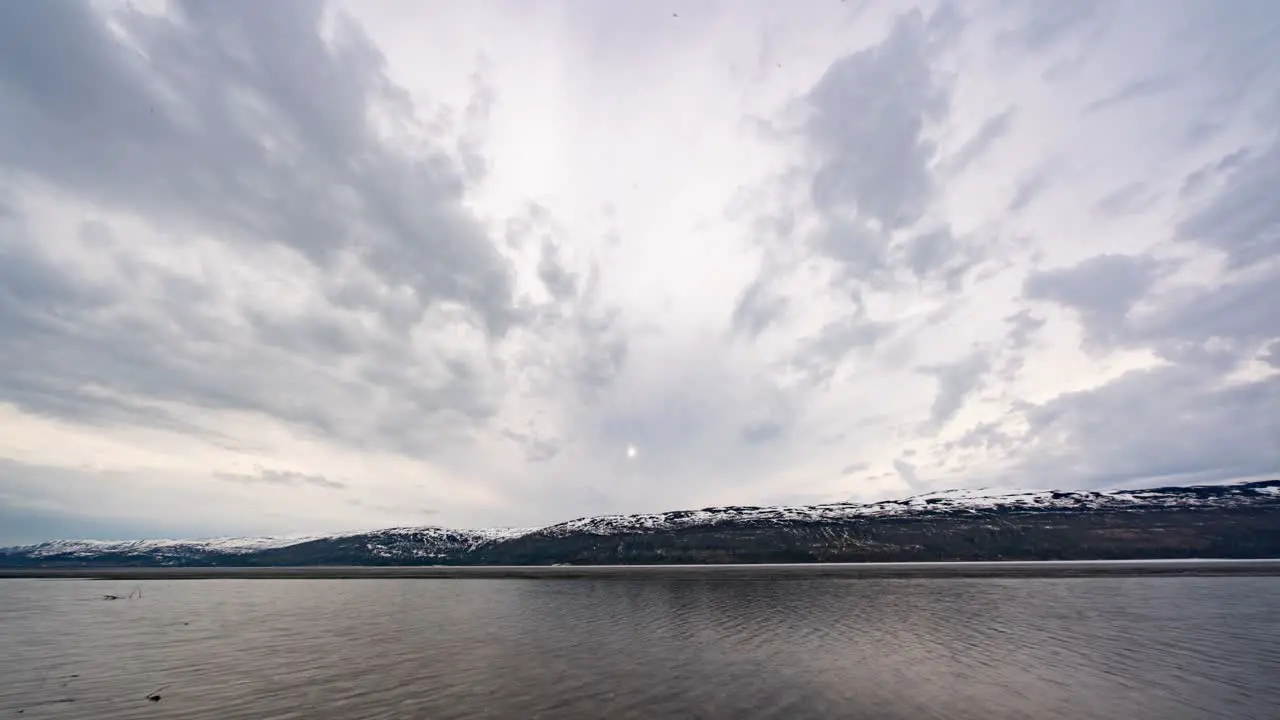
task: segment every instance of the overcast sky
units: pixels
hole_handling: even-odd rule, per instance
[[[66,536],[127,537],[291,533],[401,525],[537,525],[593,514],[749,504],[878,500],[955,487],[1068,489],[1229,480],[1280,472],[1280,8],[1272,0],[1076,2],[586,2],[74,2],[0,2],[0,545]]]

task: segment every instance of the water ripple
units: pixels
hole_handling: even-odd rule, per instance
[[[1187,720],[1214,717],[1274,720],[1280,697],[1280,578],[1144,578],[725,581],[707,578],[627,580],[228,580],[144,582],[142,598],[103,601],[104,592],[127,596],[137,583],[49,580],[0,580],[0,718],[271,718],[789,718],[1062,718]],[[145,699],[159,688],[160,702]]]

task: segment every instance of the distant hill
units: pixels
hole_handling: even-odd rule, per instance
[[[1260,482],[1099,492],[1054,491],[1000,495],[950,491],[870,504],[843,503],[795,507],[719,507],[661,513],[584,518],[536,529],[459,530],[431,526],[302,538],[249,538],[205,540],[57,541],[0,550],[0,567],[414,565],[688,564],[711,563],[1142,559],[1171,558],[1280,558],[1280,479]]]

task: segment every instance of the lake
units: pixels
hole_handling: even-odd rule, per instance
[[[804,577],[741,577],[707,568],[699,573],[566,579],[414,579],[0,580],[0,717],[49,718],[735,718],[1095,718],[1099,719],[1274,718],[1280,705],[1280,577]],[[159,689],[160,702],[145,699]]]

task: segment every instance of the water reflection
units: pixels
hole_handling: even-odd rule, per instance
[[[0,580],[0,716],[85,718],[138,716],[182,718],[1025,718],[1273,718],[1280,701],[1280,578],[1168,578],[726,581],[709,571],[705,578],[673,580],[228,580],[148,582],[143,599],[102,602],[101,596],[133,584],[77,581]],[[145,694],[167,684],[161,703],[147,703]]]

